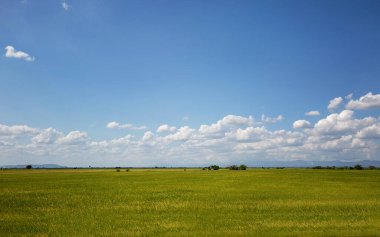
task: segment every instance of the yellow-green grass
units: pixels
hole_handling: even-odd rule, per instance
[[[380,170],[323,170],[301,169],[251,169],[244,171],[219,170],[215,171],[192,169],[148,170],[132,169],[126,173],[124,168],[117,172],[113,169],[96,170],[92,169],[34,170],[0,170],[0,236],[380,236]]]

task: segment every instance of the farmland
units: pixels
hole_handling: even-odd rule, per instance
[[[197,169],[132,169],[128,173],[123,168],[119,173],[112,169],[58,169],[54,170],[33,169],[29,170],[0,170],[0,236],[7,236],[380,236],[380,170],[323,170],[301,169],[250,169],[242,171],[226,170],[213,171]]]

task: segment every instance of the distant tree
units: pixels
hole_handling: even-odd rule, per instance
[[[218,170],[221,168],[217,165],[213,165],[209,167],[213,170]]]
[[[373,170],[377,168],[374,166],[369,166],[368,169]]]
[[[231,170],[239,170],[239,167],[236,165],[232,165],[229,167],[227,167]]]
[[[26,165],[26,169],[32,169],[32,165]]]
[[[239,170],[246,170],[247,168],[247,166],[243,164],[239,166]]]
[[[364,168],[359,164],[358,164],[354,166],[354,169],[357,170],[361,170]]]

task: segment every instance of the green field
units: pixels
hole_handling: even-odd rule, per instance
[[[226,170],[212,171],[196,169],[139,170],[133,169],[127,173],[123,168],[120,173],[112,169],[96,170],[33,170],[0,170],[0,236],[380,236],[380,170],[323,170],[301,169],[251,169],[244,171],[234,171]]]

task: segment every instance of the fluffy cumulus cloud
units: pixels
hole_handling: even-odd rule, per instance
[[[307,128],[311,126],[310,122],[306,120],[298,120],[293,123],[293,127],[294,129]]]
[[[245,163],[249,165],[255,165],[259,161],[271,161],[275,162],[288,161],[354,161],[367,159],[378,160],[380,156],[380,116],[368,116],[360,117],[352,109],[346,109],[339,112],[329,114],[314,123],[306,120],[298,120],[293,123],[293,129],[286,130],[282,129],[273,130],[269,128],[272,119],[265,124],[262,119],[255,122],[254,118],[250,116],[227,115],[215,122],[195,127],[186,126],[176,127],[163,124],[154,131],[147,131],[133,135],[129,134],[119,137],[106,140],[99,140],[93,139],[84,131],[72,131],[65,133],[53,128],[35,128],[25,125],[10,125],[0,124],[0,160],[9,164],[26,162],[41,163],[59,163],[68,165],[127,166],[152,166],[156,165],[175,166],[201,166],[215,163],[222,165]],[[113,129],[132,129],[134,125],[109,122],[106,127]],[[375,100],[365,99],[374,95],[368,94],[356,101],[369,104]],[[275,121],[281,120],[276,116]]]
[[[156,132],[158,133],[167,132],[173,132],[177,130],[178,129],[174,126],[170,126],[166,124],[162,125],[158,127]]]
[[[118,122],[112,121],[113,122],[109,122],[106,126],[107,128],[114,129],[123,129],[140,130],[144,130],[148,127],[144,126],[135,126],[132,124],[119,124]]]
[[[62,137],[56,141],[60,144],[67,144],[72,145],[83,144],[86,142],[87,138],[87,133],[78,131],[70,131],[66,136]]]
[[[330,101],[328,106],[328,110],[331,110],[329,111],[337,109],[342,103],[343,102],[343,98],[341,97],[337,97],[331,100]]]
[[[305,114],[305,115],[310,116],[319,116],[320,114],[320,112],[318,111],[310,111],[306,113]]]
[[[52,144],[56,142],[59,139],[65,136],[64,135],[64,134],[52,128],[48,128],[40,131],[37,135],[32,138],[32,142],[35,144]]]
[[[22,59],[28,61],[34,61],[35,59],[35,58],[31,56],[27,53],[22,51],[16,51],[14,47],[9,45],[5,47],[6,52],[5,55],[5,56],[9,58],[13,58]]]
[[[187,126],[186,126],[179,128],[177,132],[166,136],[163,138],[168,141],[185,141],[189,139],[192,135],[195,130]]]
[[[249,117],[245,117],[233,115],[228,115],[223,118],[215,123],[214,123],[210,125],[201,125],[198,131],[202,134],[222,134],[227,131],[236,128],[243,126],[249,126],[253,125],[254,121],[254,120],[251,116]]]
[[[350,97],[351,98],[347,105],[346,106],[347,109],[356,110],[362,110],[369,109],[380,108],[380,94],[372,94],[371,92],[359,98],[358,100],[354,100]]]
[[[380,124],[378,123],[372,125],[371,126],[365,127],[358,132],[356,137],[364,139],[380,139]]]
[[[339,135],[351,133],[372,125],[378,122],[378,119],[372,117],[368,117],[361,119],[357,119],[353,118],[354,112],[350,110],[344,110],[338,114],[339,113],[334,113],[329,115],[325,118],[318,121],[315,125],[313,131],[319,134],[326,135]]]
[[[17,125],[9,126],[1,124],[0,125],[0,136],[9,135],[15,135],[30,134],[34,134],[38,133],[38,129],[30,127],[26,125]]]

